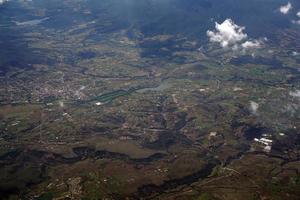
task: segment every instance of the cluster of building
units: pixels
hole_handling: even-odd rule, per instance
[[[264,151],[266,152],[270,152],[272,148],[272,146],[273,140],[262,137],[263,138],[257,139],[259,138],[255,138],[254,141],[255,141],[263,145],[264,145]]]

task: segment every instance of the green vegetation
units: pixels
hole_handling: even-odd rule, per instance
[[[54,196],[52,192],[48,192],[41,195],[41,196],[36,199],[38,200],[52,200]]]

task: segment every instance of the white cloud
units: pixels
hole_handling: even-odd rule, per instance
[[[248,49],[259,48],[262,46],[262,42],[259,40],[255,40],[253,41],[247,41],[241,44],[243,45],[241,45],[244,49]]]
[[[0,5],[3,4],[9,0],[0,0]]]
[[[289,93],[289,95],[293,97],[297,97],[300,98],[300,90],[297,90],[292,92],[291,90]]]
[[[257,114],[258,108],[259,108],[259,104],[253,101],[250,101],[250,109],[252,113],[253,114]]]
[[[238,50],[243,49],[243,50],[259,48],[263,45],[263,41],[261,40],[252,40],[254,39],[247,40],[248,36],[247,33],[244,33],[245,27],[235,24],[233,20],[229,19],[227,19],[222,23],[220,24],[216,22],[215,25],[215,29],[214,31],[208,30],[207,33],[210,42],[219,43],[221,47],[226,48],[231,48],[234,50]]]
[[[289,2],[288,1],[287,5],[284,5],[279,8],[279,11],[283,14],[288,14],[291,9],[293,8],[291,3]]]
[[[292,23],[300,25],[300,20],[292,20]]]
[[[300,55],[300,53],[296,52],[298,51],[293,51],[292,54],[292,56],[296,56]]]
[[[217,23],[216,21],[215,26],[216,32],[208,30],[207,32],[207,36],[208,36],[210,41],[219,43],[222,47],[225,47],[232,46],[241,41],[246,39],[247,38],[247,34],[243,33],[245,27],[241,27],[237,25],[230,19],[226,19],[222,24]]]
[[[300,25],[300,19],[296,20],[292,20],[292,23]],[[300,11],[297,12],[299,13],[295,14],[300,18]]]

